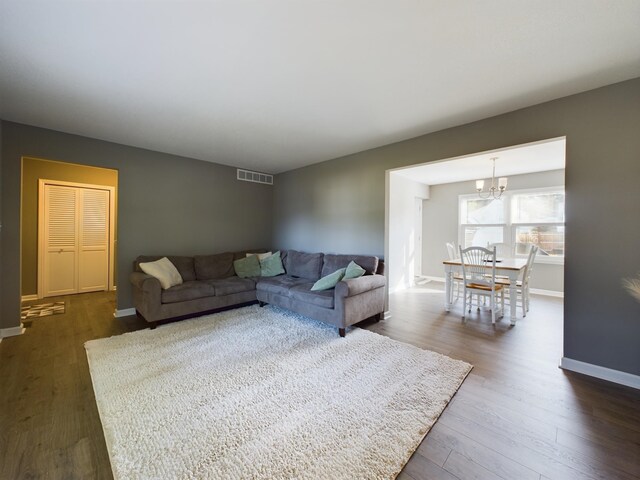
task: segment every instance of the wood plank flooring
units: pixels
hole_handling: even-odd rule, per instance
[[[560,370],[558,364],[562,354],[562,300],[533,295],[531,310],[526,318],[519,318],[516,327],[510,327],[507,319],[492,326],[488,311],[472,311],[465,323],[461,322],[461,305],[457,304],[450,313],[444,313],[442,284],[430,282],[420,287],[391,295],[392,318],[366,327],[381,334],[466,361],[474,365],[472,372],[405,468],[402,477],[415,480],[432,479],[552,479],[559,480],[582,479],[640,479],[640,391]]]
[[[583,479],[640,479],[640,392],[557,369],[562,352],[562,301],[545,297],[533,297],[531,313],[512,328],[506,319],[492,327],[487,311],[474,312],[461,324],[459,306],[447,315],[442,308],[442,284],[431,283],[391,296],[392,319],[360,326],[396,339],[470,362],[475,368],[398,478],[406,480],[443,479],[560,480]],[[0,479],[111,479],[112,475],[83,346],[86,341],[147,327],[135,317],[113,318],[115,303],[113,293],[98,293],[55,298],[67,302],[66,314],[34,319],[24,335],[4,339],[0,345]]]

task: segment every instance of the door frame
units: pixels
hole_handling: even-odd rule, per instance
[[[45,225],[44,216],[44,193],[45,185],[54,185],[101,190],[105,190],[109,191],[109,228],[108,267],[108,289],[111,291],[115,290],[114,266],[115,254],[115,187],[111,186],[90,184],[47,179],[38,179],[38,260],[37,283],[37,293],[38,299],[44,298],[44,259],[45,255],[44,232]]]
[[[414,240],[414,261],[413,259],[414,267],[414,274],[411,280],[412,284],[415,284],[416,277],[422,276],[422,256],[423,240],[422,236],[423,222],[422,213],[424,199],[420,197],[414,197]]]

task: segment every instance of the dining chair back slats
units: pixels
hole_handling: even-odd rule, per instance
[[[472,246],[465,249],[459,247],[461,265],[462,269],[464,290],[463,297],[463,321],[464,321],[467,302],[471,305],[473,295],[479,296],[490,297],[490,303],[492,324],[496,322],[497,298],[496,298],[498,291],[500,294],[501,306],[500,315],[504,316],[504,290],[503,285],[496,284],[496,249],[495,245],[491,250],[485,248]]]
[[[460,255],[464,279],[466,283],[471,283],[490,286],[492,282],[495,283],[495,251],[480,247],[471,247],[464,249],[460,248]],[[491,274],[486,270],[489,265],[491,266]]]

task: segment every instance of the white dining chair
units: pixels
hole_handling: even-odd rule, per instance
[[[495,324],[497,313],[497,295],[500,294],[500,303],[499,318],[504,317],[504,285],[496,282],[496,251],[495,247],[491,250],[480,247],[471,247],[464,249],[460,246],[460,258],[462,267],[463,279],[463,309],[462,320],[464,321],[468,302],[470,314],[472,303],[472,295],[487,297],[489,297],[491,313],[492,324]],[[487,266],[491,267],[489,272]]]
[[[502,259],[506,258],[511,257],[508,247],[505,243],[487,243],[487,249],[491,250],[495,247],[496,251],[497,259]]]
[[[527,259],[527,262],[523,272],[522,280],[518,280],[516,284],[517,288],[517,295],[515,299],[509,298],[509,302],[515,301],[516,305],[520,305],[522,309],[522,315],[525,317],[530,308],[530,279],[534,266],[535,258],[539,249],[536,245],[531,245]],[[497,283],[503,285],[507,290],[510,285],[510,280],[502,278],[497,278]]]
[[[447,242],[446,245],[447,250],[448,254],[448,259],[451,260],[456,260],[459,256],[458,250],[455,245],[455,244],[451,242]]]

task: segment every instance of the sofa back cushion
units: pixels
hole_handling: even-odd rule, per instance
[[[166,256],[176,268],[180,274],[184,282],[197,280],[194,266],[194,258],[185,256]],[[147,256],[143,255],[137,257],[134,261],[133,270],[137,272],[142,272],[139,266],[140,263],[144,263],[156,261],[164,257],[164,255],[156,256]]]
[[[324,263],[322,269],[321,276],[325,276],[339,269],[347,267],[352,260],[366,271],[365,275],[370,275],[376,273],[378,266],[379,259],[375,256],[361,255],[347,255],[325,254],[324,257]]]
[[[293,250],[288,250],[284,258],[284,266],[288,275],[296,277],[303,278],[315,281],[321,277],[321,273],[324,253],[306,253]]]
[[[235,275],[233,264],[234,258],[234,252],[226,252],[221,254],[194,256],[194,261],[196,277],[197,280],[207,280],[227,278]]]

